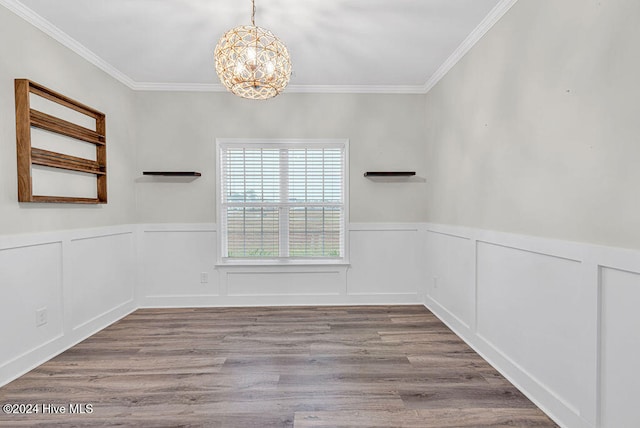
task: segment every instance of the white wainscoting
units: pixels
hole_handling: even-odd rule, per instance
[[[214,224],[159,224],[155,225],[128,225],[27,235],[0,236],[0,284],[4,293],[0,303],[0,321],[5,327],[0,334],[0,387],[140,307],[176,307],[278,305],[417,304],[424,300],[419,293],[421,273],[419,261],[423,240],[417,225],[370,224],[357,226],[351,230],[351,266],[290,266],[216,267],[216,228]],[[36,311],[46,307],[47,323],[36,327]]]
[[[419,263],[423,242],[419,225],[400,224],[363,224],[350,226],[350,266],[338,265],[320,266],[316,265],[294,266],[216,266],[216,226],[212,224],[165,224],[161,225],[139,225],[141,261],[138,301],[141,307],[221,306],[387,304],[417,304],[423,301],[420,289],[421,268]],[[207,275],[207,282],[201,282],[201,274]]]
[[[640,415],[635,410],[635,402],[640,395],[640,373],[636,359],[640,352],[640,312],[636,309],[640,298],[640,252],[635,251],[428,223],[425,227],[426,250],[424,256],[427,271],[425,278],[426,306],[559,423],[567,427],[640,427]]]
[[[140,307],[275,305],[415,304],[421,301],[561,425],[568,427],[640,427],[640,416],[635,410],[635,400],[640,394],[640,374],[636,360],[640,352],[640,252],[452,226],[429,224],[356,224],[350,226],[350,266],[287,266],[216,267],[216,227],[212,224],[163,224],[109,227],[28,235],[0,236],[0,283],[4,297],[0,301],[0,321],[4,327],[0,335],[0,386],[68,348]],[[36,310],[47,309],[47,324],[36,327]]]
[[[130,226],[115,226],[88,230],[78,230],[32,235],[0,236],[0,288],[2,295],[0,302],[0,369],[0,386],[5,384],[128,314],[136,308],[133,292],[136,279],[135,266],[135,228]],[[36,326],[36,310],[46,309],[46,325]]]

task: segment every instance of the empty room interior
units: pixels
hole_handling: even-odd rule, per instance
[[[640,109],[640,2],[633,0],[110,0],[0,0],[0,426],[407,427],[559,426],[569,428],[631,428],[640,426],[637,404],[640,394],[640,197]]]

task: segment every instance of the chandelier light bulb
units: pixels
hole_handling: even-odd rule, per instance
[[[273,62],[267,62],[265,66],[266,73],[268,77],[272,76],[275,71],[275,66]]]
[[[255,61],[256,59],[257,54],[256,53],[256,49],[253,47],[248,47],[246,51],[248,61]]]

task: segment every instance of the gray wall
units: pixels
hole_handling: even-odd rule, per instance
[[[640,124],[635,115],[640,94],[640,59],[633,46],[640,34],[633,18],[640,14],[640,3],[629,0],[611,2],[581,1],[520,0],[427,96],[416,95],[287,94],[267,102],[252,102],[221,93],[134,93],[7,10],[0,7],[0,27],[8,36],[0,46],[0,108],[0,233],[7,234],[141,222],[215,222],[215,138],[349,138],[351,145],[350,222],[403,222],[426,221],[633,248],[640,248],[640,198],[635,197],[636,184],[640,182],[640,146],[636,142]],[[17,204],[13,78],[28,77],[107,113],[109,170],[109,205],[103,206]],[[379,169],[415,169],[427,182],[381,183],[362,178],[363,171]],[[204,176],[191,182],[143,179],[142,170],[198,169]]]
[[[599,1],[569,0],[520,0],[426,97],[426,114],[428,150],[427,179],[428,221],[624,247],[640,248],[640,199],[637,194],[640,183],[640,157],[638,103],[640,96],[640,57],[638,53],[640,2],[633,0]]]
[[[133,92],[15,15],[5,8],[0,6],[0,119],[0,234],[6,234],[80,228],[131,223],[135,217],[134,190],[132,185],[134,169],[133,112]],[[17,199],[14,84],[14,78],[27,78],[104,112],[107,119],[108,168],[108,188],[109,204],[102,206],[94,206],[67,204],[18,204]]]
[[[411,222],[424,220],[426,213],[426,200],[415,196],[424,193],[425,183],[419,181],[399,183],[376,182],[363,178],[363,172],[369,170],[415,170],[425,175],[426,149],[422,124],[425,114],[424,95],[350,95],[288,94],[262,103],[244,100],[225,93],[133,92],[6,9],[0,6],[0,29],[12,36],[0,45],[0,100],[0,149],[0,234],[6,234],[92,227],[139,222],[215,222],[215,137],[282,138],[346,138],[350,140],[350,221],[355,222]],[[24,76],[100,110],[107,115],[109,203],[103,206],[63,204],[18,204],[17,193],[13,80]],[[192,181],[142,178],[142,170],[199,170],[204,177]]]
[[[215,222],[215,138],[317,139],[328,138],[346,138],[350,140],[350,222],[422,222],[426,216],[426,200],[420,197],[426,185],[424,181],[404,182],[376,182],[363,177],[364,172],[370,170],[415,170],[423,176],[426,172],[426,148],[422,123],[425,115],[424,95],[285,94],[274,99],[260,102],[242,99],[227,93],[140,92],[136,94],[137,154],[138,174],[145,170],[196,170],[202,172],[202,177],[192,181],[138,177],[136,187],[138,222]]]

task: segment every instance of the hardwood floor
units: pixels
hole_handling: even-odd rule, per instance
[[[427,310],[421,306],[377,306],[371,307],[219,308],[139,310],[0,389],[0,403],[40,404],[40,413],[26,415],[0,414],[0,426],[138,426],[161,427],[192,426],[215,427],[478,427],[524,426],[556,427],[552,421]],[[92,404],[92,413],[68,414],[72,404]],[[65,406],[66,414],[42,414],[43,404]]]

